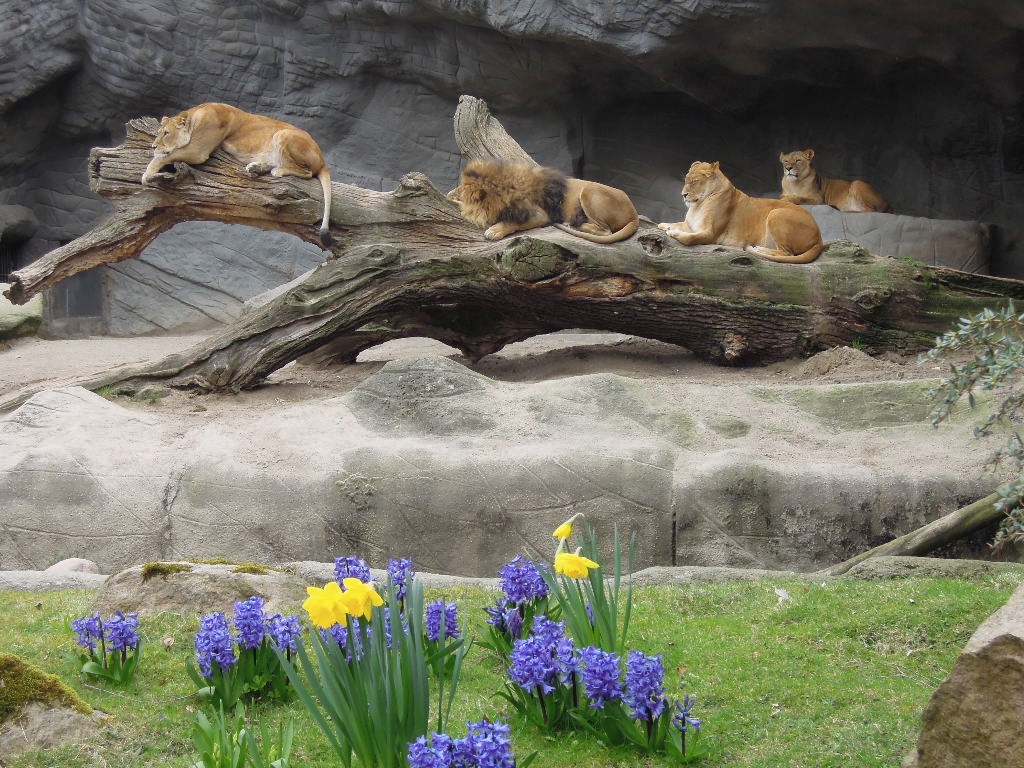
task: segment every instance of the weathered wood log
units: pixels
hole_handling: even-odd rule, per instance
[[[833,576],[845,573],[858,564],[872,557],[923,555],[949,543],[956,541],[1000,520],[1006,514],[994,506],[999,494],[993,493],[963,508],[956,510],[913,531],[824,570],[823,575]]]
[[[362,350],[394,337],[429,336],[456,347],[472,361],[531,335],[570,328],[585,328],[633,334],[685,346],[700,358],[723,364],[762,364],[854,342],[871,353],[925,350],[960,317],[1010,297],[1024,298],[1024,283],[879,257],[850,242],[832,243],[818,260],[805,266],[773,263],[729,247],[682,247],[647,220],[634,238],[611,245],[594,244],[550,227],[489,243],[422,174],[410,173],[388,194],[335,183],[332,213],[333,256],[279,296],[190,349],[157,362],[121,370],[90,381],[88,385],[137,388],[148,383],[203,390],[238,390],[259,385],[273,370],[314,351],[350,362]],[[92,151],[89,169],[92,188],[114,202],[115,214],[100,227],[14,274],[9,298],[20,302],[77,271],[135,256],[160,232],[187,219],[217,220],[285,231],[315,244],[320,211],[317,183],[293,178],[248,178],[238,164],[219,152],[200,167],[177,166],[175,175],[150,188],[141,184],[156,120],[131,120],[123,146]],[[455,116],[456,141],[468,159],[530,159],[479,100],[463,96]]]

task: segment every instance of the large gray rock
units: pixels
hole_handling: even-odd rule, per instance
[[[971,637],[947,678],[933,695],[923,715],[922,731],[916,748],[904,762],[905,768],[976,768],[980,766],[999,766],[1003,768],[1024,768],[1024,674],[1024,586],[1019,586],[1005,605],[986,620]]]
[[[293,613],[307,597],[305,580],[291,573],[254,564],[215,564],[172,561],[137,565],[110,576],[99,589],[93,608],[103,614],[119,611],[146,614],[163,612],[204,613],[219,611],[231,615],[235,602],[258,596],[263,598],[266,612]]]
[[[15,717],[6,723],[0,724],[0,754],[12,759],[27,751],[49,749],[67,744],[84,742],[96,734],[101,724],[100,712],[90,716],[69,708],[33,702],[21,708]]]
[[[845,213],[824,205],[807,206],[820,227],[824,240],[851,240],[880,255],[919,261],[927,265],[948,267],[966,272],[989,274],[994,229],[991,225],[975,221],[944,220],[880,213]]]
[[[708,1],[503,3],[351,1],[320,3],[207,1],[185,7],[167,0],[96,0],[92,2],[0,0],[0,108],[0,202],[29,206],[41,225],[15,255],[20,264],[86,231],[107,213],[107,204],[88,191],[85,163],[91,146],[117,144],[130,117],[164,114],[214,99],[291,121],[310,131],[325,149],[334,180],[390,190],[407,171],[423,171],[443,190],[455,184],[460,162],[450,123],[460,93],[470,93],[488,101],[512,135],[540,162],[626,189],[642,213],[660,221],[681,219],[679,171],[696,159],[718,160],[741,189],[758,195],[779,193],[779,151],[814,146],[824,176],[867,178],[892,201],[896,213],[920,219],[990,222],[1005,232],[991,239],[993,274],[1024,275],[1024,105],[1022,14],[1005,0],[899,4],[877,14],[838,0],[802,0],[786,3]],[[96,279],[67,281],[54,289],[46,323],[54,331],[72,334],[77,326],[125,334],[214,323],[238,311],[238,303],[301,270],[318,252],[250,229],[181,226],[166,234],[136,261],[98,270]],[[931,250],[951,253],[960,265],[959,246],[936,244]],[[928,230],[914,236],[926,244]]]
[[[985,455],[966,428],[946,424],[936,432],[926,421],[923,382],[827,386],[723,386],[673,381],[670,388],[609,373],[511,385],[488,379],[445,357],[393,360],[345,396],[276,406],[264,402],[258,419],[238,408],[207,423],[203,411],[161,414],[160,407],[127,409],[77,387],[44,391],[0,422],[0,569],[34,569],[68,556],[87,557],[108,573],[143,562],[184,557],[275,563],[360,555],[379,568],[390,557],[413,556],[418,571],[489,577],[517,552],[550,559],[554,527],[576,512],[584,512],[609,547],[613,525],[637,537],[637,566],[694,565],[813,571],[831,565],[984,495],[987,486],[979,481]]]

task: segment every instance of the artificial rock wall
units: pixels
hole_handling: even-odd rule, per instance
[[[484,98],[511,134],[540,162],[627,189],[642,213],[658,221],[682,219],[679,172],[694,160],[719,160],[736,185],[753,194],[777,194],[780,150],[814,147],[824,175],[867,178],[910,220],[985,222],[977,256],[952,245],[951,264],[1007,276],[1024,277],[1024,9],[1006,1],[847,4],[838,0],[722,0],[586,2],[331,0],[327,2],[202,0],[181,6],[168,0],[0,0],[0,204],[30,210],[32,220],[8,226],[0,215],[0,271],[8,271],[83,233],[103,217],[107,204],[89,192],[85,165],[90,147],[119,144],[130,117],[171,113],[204,101],[223,101],[296,123],[312,132],[327,153],[334,181],[390,190],[406,171],[423,171],[443,190],[455,184],[460,162],[450,123],[460,93]],[[135,333],[210,324],[236,315],[246,298],[298,275],[323,257],[317,248],[253,230],[214,224],[186,224],[162,236],[141,258],[81,275],[48,292],[50,330]]]

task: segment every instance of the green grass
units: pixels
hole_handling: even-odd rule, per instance
[[[871,582],[838,579],[822,584],[776,581],[641,588],[636,591],[629,645],[649,653],[663,653],[669,695],[695,694],[699,701],[694,713],[705,720],[703,738],[715,751],[703,766],[822,768],[895,766],[916,741],[922,709],[979,623],[1006,601],[1020,579],[1020,574],[983,577],[977,580],[911,579]],[[195,757],[189,738],[197,703],[184,668],[197,627],[197,616],[164,615],[141,618],[146,647],[137,678],[126,688],[109,690],[88,684],[79,672],[70,620],[90,612],[91,591],[26,593],[0,591],[0,650],[15,653],[66,682],[94,707],[113,717],[88,743],[31,753],[9,762],[10,768],[153,767],[190,766]],[[625,749],[609,749],[592,739],[578,734],[547,736],[510,717],[504,702],[494,696],[504,678],[501,666],[480,647],[470,650],[453,719],[453,736],[464,736],[465,721],[502,718],[512,722],[514,747],[521,758],[537,749],[536,768],[643,768],[667,765],[664,761]],[[288,714],[296,716],[294,766],[325,768],[337,765],[323,738],[299,706],[255,702],[248,715],[275,727]],[[428,591],[428,599],[456,600],[479,634],[493,593],[467,587]],[[791,598],[780,603],[775,588],[784,588]],[[175,638],[169,651],[161,643],[165,637]]]

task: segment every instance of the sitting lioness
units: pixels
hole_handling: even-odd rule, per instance
[[[462,172],[459,186],[448,193],[447,198],[458,203],[463,217],[485,229],[484,236],[490,240],[498,240],[512,233],[551,224],[573,235],[597,243],[611,243],[625,240],[637,231],[639,223],[638,213],[625,192],[599,183],[567,177],[557,170],[525,164],[509,164],[486,161],[470,161]]]
[[[320,236],[321,242],[326,246],[330,245],[329,219],[332,195],[331,179],[322,151],[309,133],[285,122],[254,114],[223,103],[204,103],[184,111],[173,117],[162,117],[160,128],[152,144],[154,156],[142,176],[143,184],[149,184],[165,165],[180,161],[195,165],[204,163],[219,146],[244,165],[247,172],[253,176],[269,173],[276,177],[290,175],[308,179],[315,175],[323,188],[324,205]]]
[[[658,226],[672,237],[685,245],[719,244],[736,247],[774,261],[792,263],[807,263],[817,258],[824,249],[819,227],[809,212],[799,206],[782,200],[750,197],[735,187],[720,169],[718,162],[710,163],[698,161],[693,163],[686,174],[682,194],[688,208],[685,221],[676,223],[662,223]]]
[[[798,204],[826,204],[845,212],[889,212],[889,203],[867,182],[859,180],[849,181],[822,177],[817,174],[812,163],[815,153],[813,149],[779,154],[779,159],[784,169],[781,183],[781,199]]]

